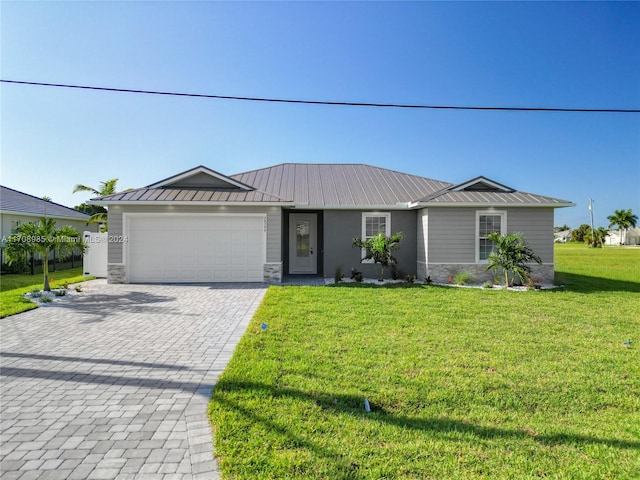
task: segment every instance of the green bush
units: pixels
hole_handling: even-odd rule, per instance
[[[466,271],[459,271],[461,272],[456,272],[453,277],[453,280],[456,285],[463,285],[467,283],[471,278],[472,277],[470,272]]]

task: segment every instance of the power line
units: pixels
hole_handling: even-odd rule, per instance
[[[417,109],[467,110],[492,111],[524,111],[557,112],[600,113],[640,113],[640,109],[604,109],[582,108],[556,108],[534,107],[508,107],[474,106],[434,105],[354,102],[304,100],[235,96],[186,93],[130,89],[101,87],[77,85],[21,81],[0,79],[4,83],[40,86],[113,92],[185,97],[262,102],[298,104],[338,106],[367,107]]]

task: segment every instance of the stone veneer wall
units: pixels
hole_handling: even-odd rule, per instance
[[[107,269],[107,282],[110,284],[121,284],[125,283],[126,277],[126,269],[125,265],[112,264],[108,264]]]
[[[282,280],[282,262],[276,263],[264,263],[264,282],[271,284],[279,284]],[[111,284],[120,284],[125,283],[126,275],[126,269],[124,265],[109,264],[107,267],[107,281]]]
[[[276,263],[264,263],[264,282],[271,284],[277,284],[281,283],[282,279],[282,269],[283,265],[281,261]]]
[[[417,279],[423,282],[428,275],[434,283],[448,283],[449,276],[453,276],[457,273],[463,271],[470,272],[472,277],[469,283],[478,284],[486,282],[492,282],[496,276],[502,283],[504,274],[499,271],[486,270],[486,264],[428,264],[418,262],[417,267],[418,274]],[[536,264],[531,266],[531,275],[536,283],[547,284],[554,284],[554,266],[548,264],[538,265]]]

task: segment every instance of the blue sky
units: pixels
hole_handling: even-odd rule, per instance
[[[210,94],[338,101],[425,104],[640,109],[640,3],[396,3],[40,2],[6,2],[1,3],[1,75],[3,79]],[[556,210],[555,225],[589,223],[588,199],[594,198],[595,226],[607,226],[606,216],[623,207],[640,215],[640,114],[441,111],[274,104],[85,91],[1,84],[1,184],[71,206],[84,202],[88,196],[70,193],[76,183],[98,186],[99,182],[118,176],[120,188],[144,186],[202,163],[227,175],[284,162],[365,163],[456,183],[482,174],[517,189],[574,201],[577,207]]]

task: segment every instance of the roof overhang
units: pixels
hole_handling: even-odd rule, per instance
[[[434,202],[419,202],[419,208],[436,207],[455,208],[465,207],[478,208],[501,208],[505,207],[514,208],[563,208],[576,206],[576,204],[571,202],[553,203],[531,203],[527,204],[521,203],[489,203],[467,202],[452,202],[442,203]]]
[[[92,216],[86,215],[86,217],[69,216],[59,215],[54,215],[46,213],[33,213],[17,211],[9,210],[0,210],[0,214],[4,215],[5,214],[9,215],[24,216],[40,218],[46,217],[47,218],[56,218],[68,220],[86,221]],[[81,212],[78,212],[79,215],[85,215]]]
[[[138,206],[142,205],[147,206],[155,205],[172,206],[218,206],[294,206],[294,202],[259,202],[227,201],[222,202],[200,201],[177,201],[173,200],[165,201],[123,201],[119,200],[109,201],[90,200],[85,203],[94,205],[115,206]]]
[[[393,210],[408,210],[412,208],[409,203],[400,203],[392,205],[315,205],[303,203],[295,203],[292,208],[308,210],[374,210],[378,211]]]

